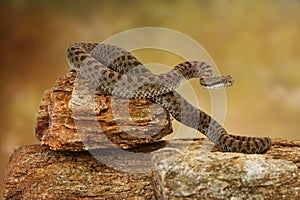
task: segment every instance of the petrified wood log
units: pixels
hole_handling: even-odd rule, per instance
[[[114,145],[125,149],[134,147],[142,144],[154,142],[171,133],[172,133],[172,128],[169,114],[159,105],[152,102],[146,99],[132,99],[130,100],[112,97],[108,95],[100,94],[89,94],[88,90],[85,86],[84,80],[76,79],[76,72],[70,71],[67,75],[62,77],[57,80],[53,88],[46,91],[42,99],[38,113],[36,127],[36,137],[42,144],[47,145],[54,150],[60,150],[79,151],[85,149],[106,148]],[[74,94],[74,87],[80,94],[76,96],[72,95],[72,91]],[[80,105],[76,104],[76,100],[82,101]]]
[[[143,173],[127,173],[115,170],[103,164],[93,157],[88,151],[74,152],[61,152],[50,150],[48,146],[34,145],[24,146],[14,151],[10,159],[9,165],[6,172],[4,195],[4,199],[28,199],[32,200],[39,199],[65,199],[69,200],[76,199],[155,199],[152,185],[151,184],[151,171]],[[140,165],[136,163],[137,167],[143,168],[147,167],[147,163]]]
[[[300,141],[292,141],[280,139],[272,139],[274,145],[265,154],[249,155],[238,153],[224,153],[211,150],[211,143],[206,144],[201,140],[172,140],[163,148],[159,149],[160,144],[152,146],[147,144],[136,149],[132,149],[132,152],[152,152],[151,154],[147,153],[137,159],[134,154],[125,154],[112,148],[101,149],[102,152],[96,160],[88,151],[72,152],[54,151],[45,146],[35,145],[25,146],[15,150],[10,159],[4,182],[4,199],[156,199],[262,199],[266,200],[281,199],[300,199]],[[120,165],[124,165],[124,170],[116,170]],[[137,174],[134,169],[145,169]],[[112,164],[107,161],[115,162],[110,167],[103,163]],[[144,155],[151,155],[146,160]],[[126,167],[128,172],[124,172]]]

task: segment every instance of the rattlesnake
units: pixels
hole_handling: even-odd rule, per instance
[[[215,145],[219,149],[223,151],[249,153],[262,153],[269,149],[272,140],[268,137],[255,137],[237,136],[229,134],[219,123],[204,112],[190,104],[179,94],[174,89],[178,88],[186,79],[199,78],[201,85],[207,89],[214,89],[231,86],[234,82],[229,75],[225,76],[212,76],[212,67],[204,62],[194,61],[187,61],[179,64],[169,71],[163,74],[157,75],[153,74],[129,52],[119,47],[107,44],[91,43],[73,43],[68,49],[67,54],[69,62],[74,70],[89,80],[94,85],[96,90],[108,94],[126,98],[147,98],[163,106],[175,119],[184,124],[199,131],[208,137]]]

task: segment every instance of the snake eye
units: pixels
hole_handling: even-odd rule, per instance
[[[230,75],[226,75],[224,81],[225,79],[225,86],[227,87],[233,85],[234,81]]]

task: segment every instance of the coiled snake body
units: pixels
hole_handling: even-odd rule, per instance
[[[201,85],[207,89],[214,89],[231,86],[234,82],[230,76],[224,76],[212,77],[212,67],[203,62],[195,61],[188,61],[178,64],[171,70],[163,74],[157,75],[153,74],[129,52],[119,47],[107,44],[89,43],[74,43],[68,49],[68,59],[73,69],[78,73],[89,79],[90,82],[95,85],[96,90],[108,94],[126,98],[148,98],[157,103],[161,104],[175,119],[184,124],[199,131],[208,137],[215,145],[219,149],[223,151],[249,153],[264,153],[271,145],[271,139],[268,137],[255,137],[237,136],[229,134],[219,123],[204,112],[192,105],[176,92],[173,90],[179,87],[186,79],[199,78]]]

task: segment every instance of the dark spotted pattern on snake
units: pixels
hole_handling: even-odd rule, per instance
[[[223,151],[249,153],[262,153],[269,149],[272,140],[268,137],[255,137],[237,136],[229,134],[219,123],[207,114],[189,103],[179,94],[174,90],[187,80],[193,78],[198,78],[202,87],[206,89],[216,89],[230,86],[234,83],[230,75],[224,76],[213,76],[212,67],[204,62],[194,61],[187,61],[177,65],[169,71],[165,73],[157,75],[152,74],[146,67],[129,52],[119,47],[107,44],[91,43],[74,43],[68,49],[68,59],[72,67],[77,73],[82,75],[90,81],[94,85],[96,90],[100,92],[125,98],[147,98],[163,106],[175,119],[184,124],[201,132],[213,142],[217,148]]]

